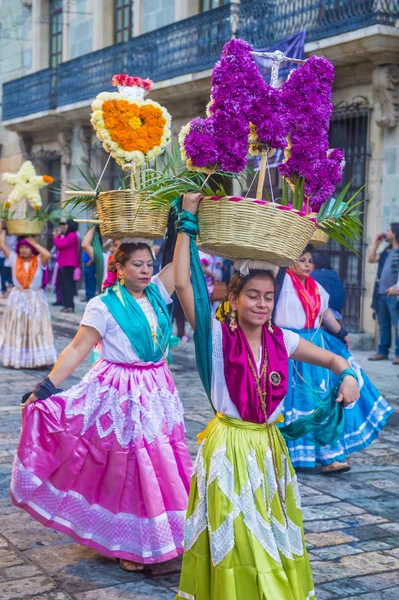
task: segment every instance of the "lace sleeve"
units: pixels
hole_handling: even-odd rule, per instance
[[[213,360],[223,361],[222,337],[222,326],[220,321],[212,317],[212,352]]]
[[[288,356],[289,357],[291,357],[293,353],[294,353],[298,346],[300,337],[298,333],[286,329],[282,329],[284,337],[284,340]]]
[[[81,321],[81,325],[89,326],[95,328],[100,334],[103,339],[105,335],[107,327],[108,315],[108,309],[99,297],[96,297],[89,301],[86,307],[83,317]]]

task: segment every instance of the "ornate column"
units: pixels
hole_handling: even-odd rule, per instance
[[[369,137],[369,165],[366,197],[368,198],[366,229],[364,238],[369,247],[377,234],[385,230],[389,224],[394,221],[399,222],[399,206],[397,194],[399,187],[399,135],[398,131],[399,113],[399,66],[395,64],[384,64],[376,67],[372,74],[373,111],[370,116]],[[367,332],[376,334],[376,324],[373,320],[370,307],[374,283],[376,275],[376,265],[368,265],[366,254],[365,267],[365,275],[366,291],[364,299],[364,327]]]

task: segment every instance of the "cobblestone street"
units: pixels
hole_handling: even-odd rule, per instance
[[[299,473],[306,535],[316,587],[318,600],[399,600],[399,419],[395,413],[377,440],[365,450],[350,457],[352,472],[340,476],[324,477],[316,473]],[[131,574],[120,569],[116,562],[77,544],[67,537],[42,526],[21,510],[12,507],[9,497],[10,476],[13,457],[17,446],[21,419],[20,399],[46,371],[0,369],[0,600],[36,599],[51,600],[172,600],[177,590],[179,575],[155,575]],[[196,453],[196,434],[204,428],[212,414],[194,367],[193,344],[180,344],[174,353],[172,368],[185,408],[186,431],[192,456]],[[388,363],[372,364],[367,362],[368,353],[356,351],[355,356],[396,409],[399,402],[399,369]],[[58,352],[68,344],[79,320],[77,315],[68,315],[62,320],[54,313]],[[62,386],[66,388],[76,383],[89,367],[88,358]]]

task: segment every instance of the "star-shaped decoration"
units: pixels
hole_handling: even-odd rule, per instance
[[[42,206],[42,202],[39,190],[54,181],[52,177],[45,175],[37,175],[34,167],[31,161],[25,161],[17,173],[4,173],[2,177],[4,181],[13,186],[13,190],[9,194],[5,204],[8,208],[14,206],[24,201],[28,201],[36,211]]]

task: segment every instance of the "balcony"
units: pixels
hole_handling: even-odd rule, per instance
[[[28,115],[52,111],[71,104],[90,101],[101,91],[112,89],[109,81],[114,73],[125,72],[161,81],[211,68],[218,59],[223,45],[232,35],[230,15],[233,5],[227,5],[172,24],[152,32],[60,64],[57,69],[47,69],[3,84],[3,121],[19,119]],[[241,0],[239,7],[238,35],[256,47],[265,47],[306,27],[307,43],[373,25],[386,25],[394,28],[399,16],[399,0],[322,0],[318,2],[309,0]]]

